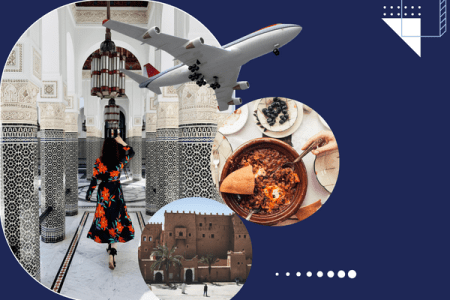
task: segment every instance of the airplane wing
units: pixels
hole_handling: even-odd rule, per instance
[[[240,67],[233,69],[225,70],[221,70],[218,74],[216,73],[219,78],[219,83],[221,87],[215,90],[216,98],[220,112],[221,111],[227,110],[229,105],[235,105],[232,101],[234,89],[232,88],[236,85],[240,70]],[[214,82],[213,78],[210,79],[208,75],[206,79],[209,84]]]
[[[135,39],[141,42],[165,51],[186,65],[192,65],[198,60],[202,63],[207,63],[210,59],[229,54],[227,50],[204,44],[201,47],[185,49],[189,42],[189,40],[162,33],[156,34],[150,37],[144,39],[144,35],[147,33],[148,29],[143,28],[112,20],[108,20],[103,26]]]

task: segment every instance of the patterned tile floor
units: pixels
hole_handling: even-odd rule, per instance
[[[56,291],[67,297],[86,300],[101,298],[106,299],[158,299],[149,289],[145,283],[139,270],[137,250],[140,243],[141,232],[144,224],[148,222],[150,217],[146,216],[144,206],[130,206],[129,211],[135,230],[135,239],[127,243],[118,245],[117,268],[113,270],[108,269],[108,256],[106,250],[106,244],[98,244],[86,237],[94,215],[94,206],[79,206],[79,215],[66,217],[66,238],[61,242],[53,244],[48,244],[41,242],[41,283],[47,287]]]

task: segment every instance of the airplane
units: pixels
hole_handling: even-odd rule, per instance
[[[159,28],[155,26],[147,30],[143,28],[111,20],[103,20],[103,26],[135,39],[141,42],[165,51],[182,63],[161,72],[155,69],[148,63],[145,68],[149,77],[142,76],[126,70],[119,70],[140,84],[139,88],[146,88],[157,94],[161,94],[161,87],[181,84],[195,80],[197,85],[202,86],[208,84],[215,91],[219,111],[227,110],[229,105],[237,105],[242,104],[241,98],[233,98],[233,90],[247,90],[250,86],[247,81],[237,81],[241,66],[253,59],[273,51],[276,56],[280,54],[279,49],[297,36],[302,30],[302,26],[291,24],[275,24],[261,29],[243,37],[220,48],[205,44],[202,37],[198,37],[192,40],[185,39],[162,33]]]

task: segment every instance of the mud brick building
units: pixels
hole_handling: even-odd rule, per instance
[[[141,242],[139,249],[139,262],[141,271],[146,282],[164,282],[167,275],[170,282],[200,282],[208,280],[215,281],[233,281],[237,278],[244,281],[250,272],[252,257],[252,249],[250,237],[245,226],[236,214],[225,215],[170,212],[165,211],[164,231],[162,223],[151,223],[146,225],[142,233]],[[177,247],[174,254],[183,255],[182,267],[170,267],[168,274],[163,270],[151,270],[151,266],[155,262],[155,258],[150,256],[153,250],[159,244],[167,244],[168,248]],[[208,265],[199,262],[202,257],[211,253],[219,259],[212,266],[211,274],[209,274]]]

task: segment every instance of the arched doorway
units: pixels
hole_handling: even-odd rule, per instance
[[[120,113],[120,118],[119,123],[120,135],[123,140],[126,141],[126,127],[125,116],[121,110]],[[107,130],[109,129],[109,125],[106,121],[105,123],[104,132],[104,136],[107,137]]]
[[[155,274],[155,282],[158,283],[162,283],[163,279],[162,273],[160,272],[159,272]]]
[[[192,283],[193,279],[193,273],[191,269],[187,269],[186,272],[185,277],[186,279],[186,283]]]

